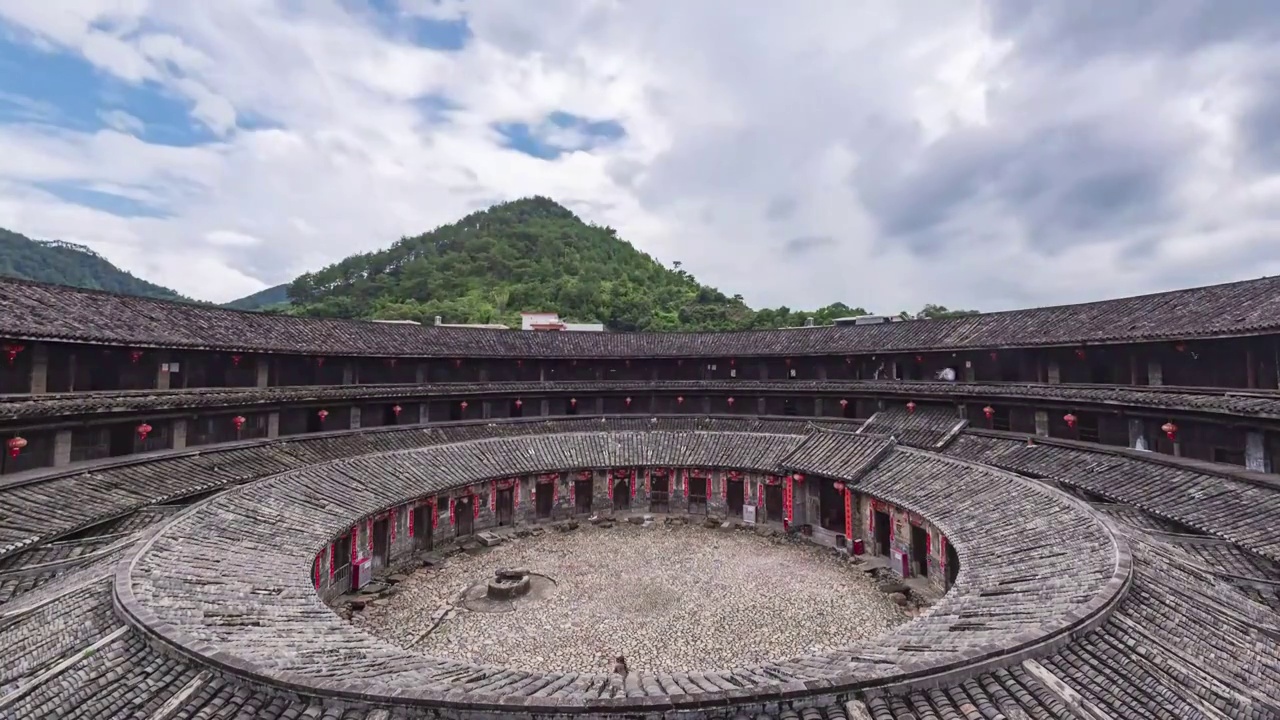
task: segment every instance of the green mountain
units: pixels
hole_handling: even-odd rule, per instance
[[[288,291],[289,284],[286,283],[271,287],[222,305],[222,307],[239,310],[261,310],[276,309],[289,303]]]
[[[116,267],[101,256],[84,246],[55,240],[49,241],[34,240],[8,230],[0,229],[0,275],[144,297],[170,300],[191,301],[175,291],[140,279]]]

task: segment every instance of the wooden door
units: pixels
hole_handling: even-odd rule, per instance
[[[509,526],[514,525],[514,487],[498,488],[496,495],[496,509],[497,525],[502,526]]]

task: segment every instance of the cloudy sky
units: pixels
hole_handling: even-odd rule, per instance
[[[535,194],[551,196],[592,222],[611,225],[638,247],[758,306],[816,307],[838,300],[885,312],[935,302],[987,310],[1109,297],[1280,273],[1280,5],[1273,0],[633,0],[61,0],[0,0],[0,226],[32,236],[83,242],[133,273],[201,299],[226,301],[500,201]]]

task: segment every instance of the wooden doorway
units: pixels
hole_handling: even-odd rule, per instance
[[[688,495],[687,501],[689,514],[702,515],[707,514],[707,500],[709,492],[709,481],[707,477],[690,476],[687,481]]]
[[[413,546],[415,551],[428,551],[432,549],[434,512],[435,506],[431,504],[423,504],[413,508]]]
[[[475,497],[469,495],[453,499],[454,509],[455,534],[458,538],[474,534]]]
[[[911,525],[911,545],[910,549],[914,573],[921,577],[927,577],[929,570],[928,556],[929,552],[929,536],[925,529],[916,525]]]
[[[740,478],[730,478],[726,480],[725,497],[729,515],[741,518],[742,516],[745,497],[745,486],[744,481]]]
[[[960,563],[958,555],[952,544],[944,539],[945,547],[946,577],[946,588],[949,589],[955,584],[960,568]]]
[[[496,492],[495,506],[496,508],[496,520],[498,526],[510,526],[514,525],[515,513],[514,514],[515,504],[515,487],[514,486],[499,487]]]
[[[574,496],[575,514],[583,515],[590,514],[592,510],[592,506],[594,486],[593,478],[588,478],[584,479],[580,478],[575,480],[574,489]]]
[[[765,513],[767,522],[782,522],[784,518],[783,488],[781,484],[766,484],[765,489]]]
[[[888,513],[877,510],[873,512],[874,531],[876,546],[876,553],[881,556],[888,557],[890,554],[891,530],[891,520]]]
[[[554,481],[539,481],[536,483],[535,500],[535,514],[538,519],[551,519],[554,503]]]
[[[670,480],[667,470],[650,470],[649,494],[650,506],[650,512],[661,513],[670,513]]]
[[[389,519],[384,517],[373,522],[373,537],[372,566],[374,570],[388,567],[390,558],[390,543],[389,534],[390,524]]]
[[[616,511],[629,509],[631,496],[630,491],[630,479],[626,477],[616,477],[611,480],[613,484],[613,509]]]

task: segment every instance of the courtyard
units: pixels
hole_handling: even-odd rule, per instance
[[[549,532],[511,540],[485,552],[455,554],[436,567],[417,571],[399,585],[397,593],[357,614],[352,621],[371,632],[417,652],[475,663],[558,672],[609,672],[614,656],[624,655],[631,670],[660,673],[723,668],[771,661],[849,644],[881,633],[907,620],[907,615],[860,570],[817,546],[744,531],[711,529],[693,525],[655,523],[649,528],[622,522],[609,528],[586,525],[570,532]],[[476,603],[464,602],[500,568],[526,567],[538,580],[536,591],[489,611],[475,611]]]

